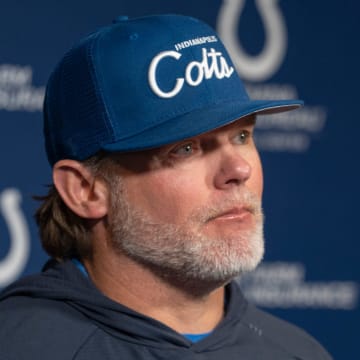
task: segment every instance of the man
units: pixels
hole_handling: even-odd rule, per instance
[[[54,184],[36,215],[44,248],[52,258],[41,274],[18,281],[3,293],[0,304],[0,359],[87,359],[331,359],[325,350],[303,331],[255,308],[244,299],[233,278],[255,268],[263,256],[261,196],[263,187],[261,166],[253,137],[256,115],[290,110],[301,106],[301,101],[254,101],[249,99],[220,40],[211,28],[196,19],[173,15],[163,15],[130,20],[122,16],[113,24],[88,36],[66,54],[50,77],[44,107],[46,151],[53,170]]]

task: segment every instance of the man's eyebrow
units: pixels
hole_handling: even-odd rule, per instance
[[[255,125],[257,120],[257,116],[255,115],[251,115],[253,116],[250,116],[246,118],[245,117],[245,122],[249,125]]]

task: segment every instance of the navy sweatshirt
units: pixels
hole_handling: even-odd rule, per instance
[[[270,359],[283,360],[327,360],[331,359],[327,353],[316,341],[303,331],[254,307],[245,300],[237,284],[233,282],[226,287],[228,301],[225,318],[210,335],[197,343],[193,343],[177,332],[157,321],[138,313],[111,300],[100,293],[88,278],[83,275],[73,262],[68,261],[61,264],[53,262],[40,274],[22,279],[7,288],[0,296],[0,360],[7,360],[130,360],[134,359],[191,360],[230,360],[234,359],[243,360]]]

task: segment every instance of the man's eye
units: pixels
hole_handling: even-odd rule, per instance
[[[193,144],[191,143],[185,143],[187,144],[183,144],[175,148],[171,151],[172,154],[176,156],[187,156],[192,155],[194,151]]]
[[[235,138],[235,142],[237,142],[239,144],[247,144],[251,136],[251,134],[250,132],[246,130],[242,130]]]

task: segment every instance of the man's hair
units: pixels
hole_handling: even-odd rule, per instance
[[[35,214],[35,219],[38,225],[41,242],[43,248],[51,257],[61,261],[65,259],[75,257],[79,258],[90,257],[92,250],[92,246],[89,237],[89,232],[90,226],[88,220],[80,217],[71,210],[65,203],[54,185],[50,185],[48,195],[35,197],[35,199],[43,201]],[[114,157],[110,154],[101,152],[82,162],[92,173],[95,177],[99,177],[111,186],[112,180],[115,175],[113,171]]]

